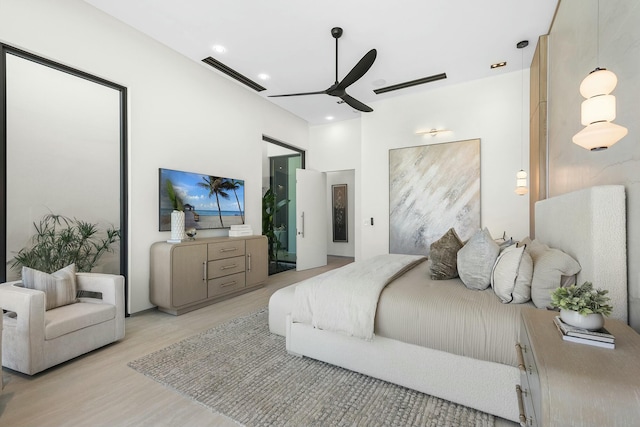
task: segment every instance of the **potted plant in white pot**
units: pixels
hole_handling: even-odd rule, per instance
[[[584,282],[581,286],[574,285],[567,287],[559,287],[551,293],[551,305],[560,309],[560,318],[567,324],[577,327],[590,330],[597,330],[604,326],[604,316],[609,316],[614,308],[607,302],[611,299],[607,296],[608,290],[598,289],[594,289],[591,282]]]

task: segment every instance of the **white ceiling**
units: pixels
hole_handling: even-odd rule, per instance
[[[330,29],[339,25],[345,32],[339,40],[339,81],[343,78],[368,50],[376,48],[377,58],[370,71],[346,90],[348,94],[375,109],[375,101],[518,70],[529,65],[539,36],[548,32],[559,0],[327,0],[321,1],[279,0],[84,0],[89,3],[210,69],[214,73],[220,73],[200,61],[210,56],[266,88],[259,96],[325,90],[335,82],[335,42]],[[327,115],[339,120],[359,117],[361,113],[344,104],[338,104],[339,98],[322,94],[306,96],[267,99],[313,124],[327,123]],[[448,79],[378,95],[372,91],[377,88],[401,83],[444,72]],[[529,40],[530,46],[521,51],[515,47],[520,40]],[[491,70],[490,64],[507,60],[507,67]],[[220,54],[212,50],[212,45],[223,45],[227,52]],[[269,80],[259,80],[259,73],[269,74]]]

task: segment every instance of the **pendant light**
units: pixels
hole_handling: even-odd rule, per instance
[[[524,148],[523,150],[524,140],[523,136],[524,110],[524,53],[523,49],[528,46],[529,42],[526,40],[517,43],[516,47],[522,51],[521,75],[522,85],[521,116],[521,170],[517,172],[516,177],[516,186],[515,193],[519,195],[524,195],[528,193],[527,180],[527,173],[524,171],[523,166]]]
[[[617,84],[617,78],[615,74],[605,68],[596,67],[582,82],[580,86],[580,94],[587,99],[581,103],[581,123],[586,127],[572,137],[572,141],[583,148],[593,151],[600,151],[606,149],[624,137],[628,131],[625,127],[612,123],[616,116],[616,99],[611,93]],[[597,17],[597,29],[596,33],[597,39],[597,61],[599,61],[599,2],[598,0]]]

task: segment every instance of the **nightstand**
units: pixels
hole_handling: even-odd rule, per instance
[[[607,319],[604,326],[616,337],[615,350],[563,341],[553,322],[557,312],[530,308],[524,308],[522,312],[522,323],[519,342],[516,346],[521,373],[521,384],[517,388],[521,426],[630,426],[640,424],[640,336],[630,327],[619,321]]]

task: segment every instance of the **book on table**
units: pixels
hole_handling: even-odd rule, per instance
[[[607,330],[604,327],[598,330],[594,331],[587,330],[582,328],[578,328],[567,324],[561,320],[559,316],[555,316],[554,322],[563,339],[563,340],[573,342],[591,345],[606,348],[615,348],[615,337]]]

